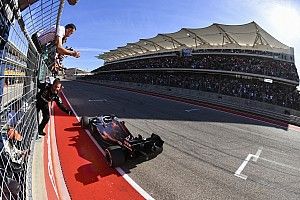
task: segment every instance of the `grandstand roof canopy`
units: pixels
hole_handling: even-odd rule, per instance
[[[203,49],[243,49],[267,51],[280,53],[284,53],[293,55],[293,49],[277,40],[271,35],[264,30],[257,24],[254,22],[240,25],[232,25],[216,24],[216,23],[204,28],[183,28],[177,32],[164,34],[159,34],[153,38],[141,39],[137,42],[133,43],[128,43],[126,45],[99,55],[98,58],[109,62],[131,57],[135,57],[145,55],[179,50],[184,48]]]

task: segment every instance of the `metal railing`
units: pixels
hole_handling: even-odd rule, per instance
[[[32,155],[28,153],[33,151],[34,143],[37,132],[37,114],[35,106],[35,98],[37,91],[36,83],[39,71],[40,73],[40,79],[44,78],[47,71],[47,67],[41,58],[43,58],[37,51],[31,39],[32,35],[41,30],[45,30],[53,26],[58,26],[64,2],[63,0],[1,0],[0,3],[0,123],[1,127],[0,144],[0,199],[30,199],[31,195],[27,188],[31,186],[31,172],[30,174]]]

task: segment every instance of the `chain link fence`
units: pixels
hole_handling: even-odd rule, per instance
[[[37,114],[35,106],[35,98],[37,91],[36,83],[38,77],[43,80],[47,73],[47,65],[44,60],[47,54],[39,54],[36,49],[32,41],[31,36],[35,33],[41,30],[45,30],[58,25],[64,2],[63,0],[1,0],[0,3],[0,123],[1,127],[0,146],[0,199],[28,199],[31,195],[28,189],[31,185],[31,163],[33,151],[33,147],[37,132]]]

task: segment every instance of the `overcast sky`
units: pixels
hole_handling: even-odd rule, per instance
[[[191,0],[182,1],[176,0],[111,0],[107,1],[93,0],[80,0],[75,6],[65,5],[61,24],[73,23],[77,25],[77,30],[68,41],[67,45],[72,47],[81,51],[81,56],[78,60],[72,57],[65,59],[64,63],[66,67],[77,67],[89,71],[103,65],[103,61],[94,57],[102,52],[111,50],[131,42],[136,42],[140,39],[153,37],[160,33],[166,33],[175,32],[183,28],[202,28],[210,25],[214,23],[229,24],[244,24],[254,21],[277,39],[287,45],[295,48],[295,57],[298,74],[300,70],[300,1],[294,0]]]

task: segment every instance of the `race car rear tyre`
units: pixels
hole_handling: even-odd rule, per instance
[[[110,146],[106,149],[105,150],[105,154],[106,160],[110,167],[115,167],[122,166],[125,162],[125,154],[121,147],[119,146]]]
[[[89,117],[85,116],[82,116],[81,119],[81,126],[86,129],[89,128],[90,123],[89,122]]]

